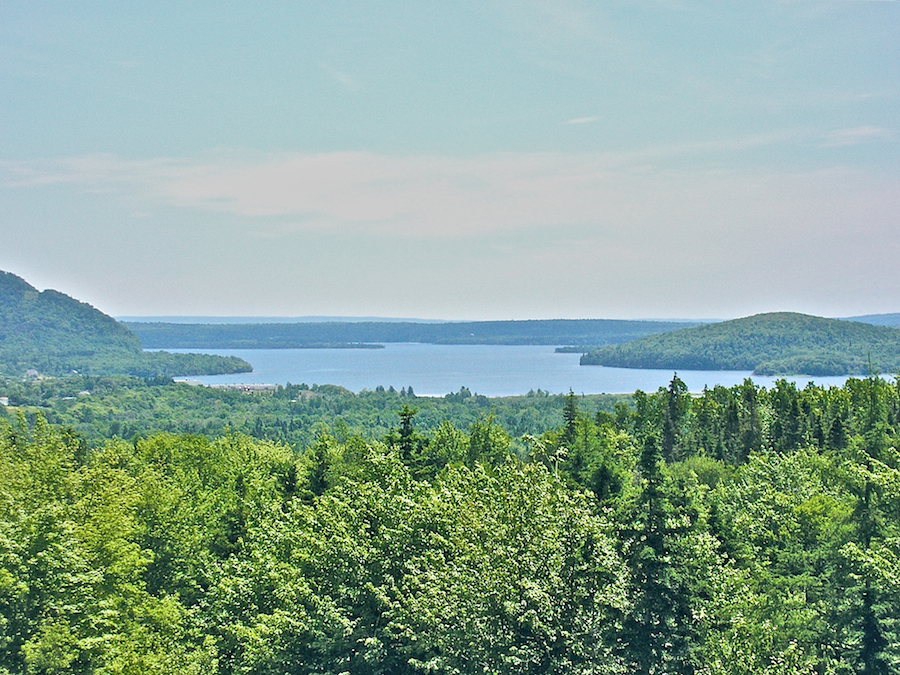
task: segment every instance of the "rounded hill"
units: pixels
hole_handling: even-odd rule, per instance
[[[133,375],[145,377],[243,372],[251,369],[251,365],[237,358],[198,354],[174,354],[142,351],[140,339],[126,327],[94,307],[55,290],[39,291],[21,278],[8,272],[0,272],[0,375],[21,375],[30,371],[45,375],[63,375],[75,372],[90,375]]]
[[[645,337],[628,343],[604,347],[584,355],[580,364],[630,368],[697,370],[750,370],[759,375],[806,375],[817,376],[866,374],[871,370],[894,373],[900,370],[900,329],[788,312],[762,314]]]

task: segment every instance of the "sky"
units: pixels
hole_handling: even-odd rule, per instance
[[[55,288],[115,316],[372,316],[467,320],[549,318],[733,318],[766,311],[798,311],[830,317],[900,311],[900,2],[889,0],[708,0],[536,0],[208,2],[10,2],[0,3],[0,270],[16,273],[40,289]]]

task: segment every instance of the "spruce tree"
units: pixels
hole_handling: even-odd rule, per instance
[[[633,608],[624,625],[625,657],[633,664],[634,672],[643,675],[654,675],[662,673],[692,673],[693,670],[687,657],[690,614],[686,596],[678,575],[677,564],[673,559],[672,540],[678,534],[669,525],[671,506],[666,491],[662,451],[659,436],[650,433],[644,437],[638,465],[641,481],[641,489],[636,503],[626,555],[631,571]]]

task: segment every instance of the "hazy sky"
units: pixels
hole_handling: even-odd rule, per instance
[[[900,310],[900,1],[501,0],[314,2],[11,2],[0,3],[0,269],[20,274],[37,287],[59,289],[114,315],[370,315],[457,319],[552,318],[736,317],[763,311],[790,310],[833,316]]]

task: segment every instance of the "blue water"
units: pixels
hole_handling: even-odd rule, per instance
[[[373,390],[378,386],[400,388],[412,387],[416,395],[441,396],[466,386],[471,392],[491,396],[519,395],[539,389],[553,393],[567,393],[570,389],[577,394],[614,393],[632,393],[636,390],[653,391],[669,383],[673,375],[672,370],[641,370],[579,365],[579,354],[556,354],[553,346],[436,345],[404,343],[388,345],[383,349],[189,350],[168,350],[175,352],[197,352],[238,356],[254,365],[253,373],[187,378],[207,384],[226,383],[255,384],[337,384],[357,393],[363,389]],[[691,392],[699,392],[706,386],[739,384],[752,375],[744,371],[677,371]],[[824,377],[813,379],[817,384],[842,385],[846,377]],[[777,378],[751,376],[753,381],[769,388]],[[802,387],[814,378],[788,377]]]

